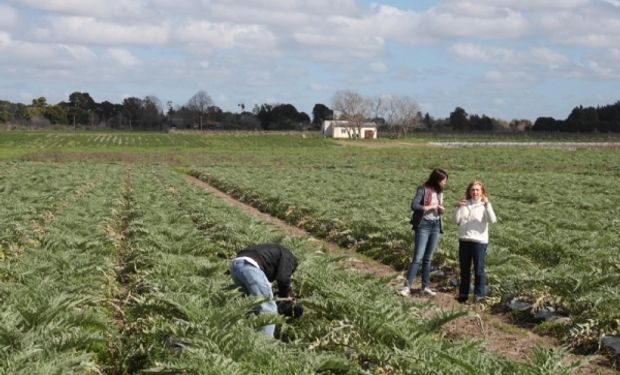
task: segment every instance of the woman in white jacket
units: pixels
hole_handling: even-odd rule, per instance
[[[490,203],[484,186],[481,181],[476,180],[469,183],[464,197],[459,202],[453,212],[452,219],[458,225],[459,245],[460,282],[458,302],[463,303],[468,299],[471,280],[471,268],[473,263],[475,281],[474,292],[476,302],[482,301],[486,297],[485,284],[485,271],[484,266],[486,253],[489,240],[488,225],[496,222],[496,216]]]

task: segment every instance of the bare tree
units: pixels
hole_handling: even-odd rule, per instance
[[[387,106],[389,102],[390,97],[382,96],[376,96],[369,99],[370,106],[371,110],[371,114],[373,121],[377,121],[383,119],[384,121],[387,114]]]
[[[399,135],[407,136],[408,131],[416,129],[421,123],[423,118],[417,103],[413,98],[406,96],[392,96],[385,99],[386,115],[386,121],[390,127],[397,129]]]
[[[371,101],[357,93],[349,90],[336,92],[332,100],[332,108],[336,111],[340,112],[340,118],[348,121],[358,128],[357,136],[361,136],[361,127],[363,123],[369,116],[371,112]],[[349,137],[351,137],[351,133],[349,129]]]
[[[206,91],[200,90],[190,98],[187,104],[187,108],[198,113],[199,117],[200,130],[203,131],[203,116],[207,114],[209,107],[213,105],[213,101]]]

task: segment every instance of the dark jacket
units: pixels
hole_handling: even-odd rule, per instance
[[[418,226],[422,220],[424,215],[424,204],[426,192],[425,186],[418,186],[411,202],[411,207],[412,213],[410,221],[413,231],[416,231]],[[443,233],[443,223],[442,216],[443,215],[439,214],[440,219],[439,223],[440,227],[440,232]],[[443,204],[443,193],[438,193],[438,199],[440,204]]]
[[[287,297],[292,294],[291,279],[293,273],[297,267],[297,259],[289,250],[280,245],[266,243],[268,244],[259,244],[250,246],[240,251],[237,255],[238,258],[244,256],[255,260],[270,282],[277,281],[278,293],[278,297]]]

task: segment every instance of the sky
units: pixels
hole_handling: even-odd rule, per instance
[[[185,104],[199,90],[207,91],[215,104],[226,111],[239,112],[241,102],[247,110],[264,103],[289,103],[310,115],[315,104],[331,105],[335,92],[349,90],[366,97],[408,96],[416,100],[422,112],[437,118],[446,118],[458,105],[469,114],[486,115],[505,120],[538,118],[545,115],[564,120],[574,107],[612,104],[620,100],[620,0],[446,0],[442,1],[295,0],[0,0],[0,100],[30,104],[34,98],[45,97],[50,105],[67,100],[72,91],[88,92],[95,101],[121,103],[124,98],[153,96],[177,106]]]

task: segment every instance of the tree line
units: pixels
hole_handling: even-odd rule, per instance
[[[0,100],[0,123],[21,125],[25,127],[42,128],[57,126],[71,126],[75,128],[97,128],[127,130],[166,131],[172,129],[195,129],[200,130],[217,129],[274,130],[288,130],[311,126],[310,118],[307,114],[298,112],[296,108],[289,104],[266,104],[256,107],[251,111],[246,111],[244,105],[240,104],[241,113],[227,112],[215,105],[206,91],[200,90],[183,105],[174,105],[171,101],[164,104],[156,96],[148,96],[144,98],[132,97],[125,98],[122,103],[112,103],[108,101],[97,102],[86,92],[75,92],[69,95],[68,100],[49,105],[45,97],[35,98],[30,105]]]
[[[580,106],[574,108],[565,120],[556,120],[551,117],[539,117],[534,124],[532,129],[536,131],[582,132],[620,132],[620,100],[614,104],[595,107],[586,107]]]
[[[167,131],[171,129],[220,130],[320,130],[324,120],[347,120],[354,126],[359,126],[364,122],[372,121],[378,125],[381,132],[402,137],[413,131],[435,131],[482,132],[513,131],[620,132],[620,102],[602,107],[576,107],[565,120],[556,120],[550,117],[540,117],[533,123],[524,119],[514,119],[509,122],[484,115],[469,114],[459,106],[446,118],[435,119],[427,113],[423,114],[415,100],[411,97],[398,95],[367,97],[353,91],[337,91],[331,101],[331,107],[321,103],[314,104],[311,117],[304,112],[300,112],[291,103],[278,104],[268,103],[256,105],[249,112],[243,103],[238,104],[239,112],[224,111],[216,105],[206,90],[199,90],[184,105],[176,105],[169,101],[164,104],[155,96],[125,98],[121,103],[97,102],[86,92],[73,92],[66,101],[50,105],[44,97],[33,99],[31,104],[14,103],[0,99],[0,123],[18,125],[30,128],[48,128],[56,126],[79,128],[94,128],[128,130]]]

